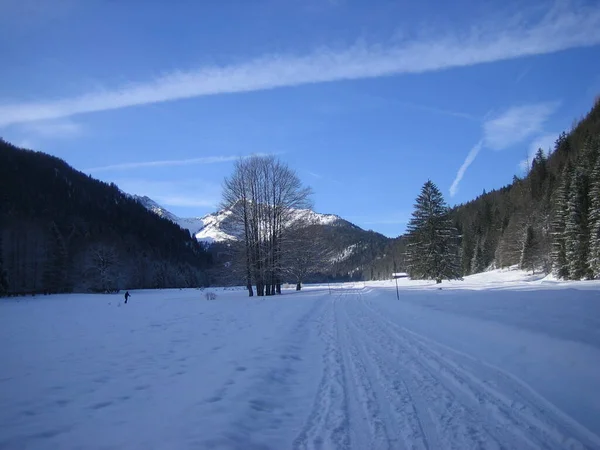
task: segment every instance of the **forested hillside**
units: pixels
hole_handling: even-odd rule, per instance
[[[515,177],[509,186],[482,195],[472,201],[454,208],[452,213],[462,238],[462,266],[464,275],[480,272],[491,266],[502,267],[518,264],[524,269],[551,272],[565,279],[580,279],[600,276],[598,265],[600,238],[600,124],[600,99],[589,113],[569,132],[558,135],[553,152],[548,156],[540,149],[531,163],[527,175],[522,178]]]
[[[450,214],[459,233],[461,246],[460,257],[463,275],[481,272],[489,268],[517,265],[527,270],[549,273],[554,272],[558,277],[566,279],[599,278],[600,272],[600,99],[589,112],[569,133],[564,132],[557,137],[554,148],[550,154],[541,149],[537,153],[524,177],[514,177],[512,183],[502,188],[484,193],[472,201],[453,207]],[[406,260],[407,236],[401,236],[387,242],[383,251],[371,261],[363,272],[365,279],[386,279],[395,270],[407,270]]]
[[[113,291],[120,288],[192,287],[206,283],[206,272],[210,263],[210,255],[190,235],[188,231],[148,211],[141,203],[120,191],[116,185],[103,183],[75,170],[61,159],[39,152],[20,149],[0,139],[0,292],[11,294],[83,291]]]

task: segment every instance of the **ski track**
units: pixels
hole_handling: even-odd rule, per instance
[[[440,448],[467,449],[471,448],[508,449],[575,449],[598,448],[598,438],[554,408],[527,386],[500,370],[406,329],[389,320],[360,289],[345,289],[327,302],[327,309],[320,321],[321,334],[327,345],[324,357],[324,371],[311,412],[302,431],[294,441],[294,449],[435,449]]]
[[[0,427],[0,448],[118,448],[127,442],[127,448],[172,448],[172,442],[178,448],[235,449],[353,450],[414,449],[565,449],[574,450],[600,448],[600,438],[558,409],[522,381],[501,369],[411,330],[391,320],[367,288],[346,287],[330,292],[307,293],[297,299],[252,301],[244,304],[245,312],[241,314],[211,304],[207,309],[190,314],[175,313],[161,321],[162,309],[153,315],[147,312],[146,332],[169,332],[171,345],[160,346],[163,370],[180,381],[172,384],[136,384],[133,392],[121,397],[122,401],[149,392],[135,412],[140,414],[135,419],[161,431],[135,437],[131,443],[122,431],[123,440],[90,442],[80,445],[87,432],[98,426],[80,417],[70,427],[59,421],[27,436],[22,432],[4,440],[1,434],[13,426],[28,429],[21,416],[0,415],[11,419]],[[117,373],[125,376],[121,368],[96,374],[94,380],[106,393],[96,397],[88,417],[115,406],[105,399],[116,393],[108,390],[110,377]],[[195,321],[204,321],[212,326],[213,341],[193,344],[185,339]],[[151,353],[143,353],[126,370],[143,377],[153,373],[157,368],[147,363]],[[171,414],[186,419],[165,424],[157,422],[152,407],[154,401],[163,401],[165,417]],[[188,371],[187,361],[194,358],[223,366],[213,373],[205,374],[196,366]],[[214,344],[233,332],[237,333],[223,354]],[[6,389],[13,378],[0,378],[0,388]],[[200,375],[207,386],[195,392]],[[169,367],[168,360],[179,361],[180,369]],[[78,438],[78,444],[69,445],[69,433]],[[265,328],[256,333],[260,317]],[[77,365],[82,357],[74,353]]]

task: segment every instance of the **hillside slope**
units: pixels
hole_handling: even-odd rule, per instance
[[[550,155],[539,153],[532,163],[529,173],[523,178],[515,177],[510,185],[484,194],[473,200],[453,208],[453,215],[462,235],[463,269],[465,275],[480,272],[490,267],[504,267],[522,263],[523,250],[528,230],[533,244],[530,266],[548,272],[557,267],[553,258],[554,245],[564,236],[564,229],[556,229],[556,218],[564,212],[557,210],[560,202],[558,198],[560,186],[568,188],[565,194],[569,197],[568,186],[575,171],[580,176],[583,184],[581,193],[585,198],[578,213],[586,220],[591,199],[591,186],[598,175],[593,175],[593,169],[600,152],[600,99],[588,114],[569,132],[558,136],[553,150]],[[584,247],[593,241],[588,241]]]
[[[26,293],[83,291],[108,291],[125,288],[196,286],[204,282],[204,273],[209,267],[211,257],[188,233],[169,220],[150,213],[141,203],[120,191],[116,185],[103,183],[75,170],[61,159],[43,153],[20,149],[0,139],[0,290],[11,294]]]

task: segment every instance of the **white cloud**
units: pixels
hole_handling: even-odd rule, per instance
[[[483,126],[485,147],[495,150],[503,150],[521,142],[543,130],[543,125],[559,106],[559,102],[548,102],[518,106],[509,109],[499,116],[486,120]]]
[[[88,168],[81,171],[86,172],[93,173],[105,171],[119,171],[143,168],[155,167],[178,166],[220,163],[234,161],[240,158],[237,156],[210,156],[208,157],[193,158],[174,160],[163,160],[139,162],[124,163]]]
[[[196,180],[160,181],[132,178],[134,179],[124,179],[115,181],[119,188],[125,192],[142,196],[147,196],[162,205],[166,206],[187,207],[216,208],[221,200],[221,188],[219,184],[212,183]]]
[[[236,65],[203,67],[196,70],[175,72],[149,81],[133,83],[113,89],[91,92],[75,97],[43,102],[0,104],[0,126],[18,123],[59,118],[80,114],[201,96],[262,90],[313,83],[376,77],[410,73],[419,73],[555,52],[571,48],[600,44],[600,7],[575,8],[569,11],[564,8],[554,8],[539,20],[523,21],[504,26],[473,28],[467,33],[404,42],[400,45],[356,45],[341,51],[325,49],[303,56],[283,55],[271,55]]]
[[[454,198],[454,196],[458,190],[458,186],[462,179],[467,169],[475,159],[478,154],[483,146],[483,141],[479,141],[470,151],[465,160],[459,169],[455,178],[450,188],[450,196]]]
[[[538,136],[532,143],[529,150],[528,158],[532,157],[540,146],[545,150],[554,142],[556,134],[543,133],[543,127],[548,119],[556,110],[559,105],[559,102],[545,102],[513,107],[498,115],[487,115],[483,123],[483,138],[472,148],[458,171],[449,191],[451,198],[457,193],[459,185],[466,171],[483,148],[488,148],[494,150],[504,150],[522,142],[536,135]],[[524,171],[528,166],[528,160],[526,159],[520,162],[519,167]]]
[[[241,158],[245,158],[249,156],[230,155],[226,156],[212,156],[173,160],[164,160],[137,162],[123,163],[83,169],[82,172],[93,173],[108,171],[119,171],[143,168],[177,166],[198,165],[202,165],[229,162],[235,161]],[[255,153],[254,156],[267,156],[272,155],[275,153]]]

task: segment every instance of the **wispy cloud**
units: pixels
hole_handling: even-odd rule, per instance
[[[219,184],[204,182],[200,180],[161,181],[133,178],[129,179],[115,180],[115,183],[125,192],[142,196],[147,196],[162,205],[167,206],[183,207],[216,208],[221,198],[221,188]]]
[[[524,105],[511,108],[500,115],[484,122],[483,129],[485,146],[494,150],[503,150],[522,141],[543,130],[543,125],[559,106],[559,102],[546,102],[536,104]]]
[[[465,160],[459,169],[449,191],[451,197],[454,197],[458,189],[458,186],[462,179],[467,169],[475,159],[478,154],[483,146],[483,141],[479,141],[470,151]]]
[[[523,105],[513,107],[498,115],[487,115],[482,127],[483,137],[470,151],[457,173],[449,191],[451,198],[457,193],[458,187],[468,168],[483,148],[487,148],[498,151],[506,149],[533,137],[539,135],[532,145],[546,145],[550,136],[556,136],[544,132],[543,127],[546,122],[559,106],[559,102],[544,102],[535,104]]]
[[[524,77],[528,75],[531,70],[533,66],[530,64],[518,74],[516,79],[515,80],[515,84],[518,84]]]
[[[244,156],[236,155],[229,155],[227,156],[211,156],[194,158],[171,160],[162,160],[138,162],[122,163],[83,169],[83,172],[93,173],[109,171],[121,171],[134,169],[160,167],[196,165],[203,165],[230,162],[235,161],[239,159],[248,157],[249,155]],[[273,155],[272,153],[255,153],[254,156],[266,156]]]
[[[527,56],[551,53],[571,48],[600,44],[600,9],[592,5],[575,7],[569,10],[564,5],[569,3],[560,2],[541,18],[510,22],[504,26],[473,28],[467,33],[408,41],[398,45],[370,45],[358,44],[344,50],[323,49],[304,56],[272,55],[235,65],[203,67],[196,70],[175,72],[149,81],[133,83],[113,89],[90,92],[77,97],[41,102],[29,102],[0,105],[0,126],[25,122],[60,118],[80,114],[201,96],[262,90],[305,84],[435,71]]]

